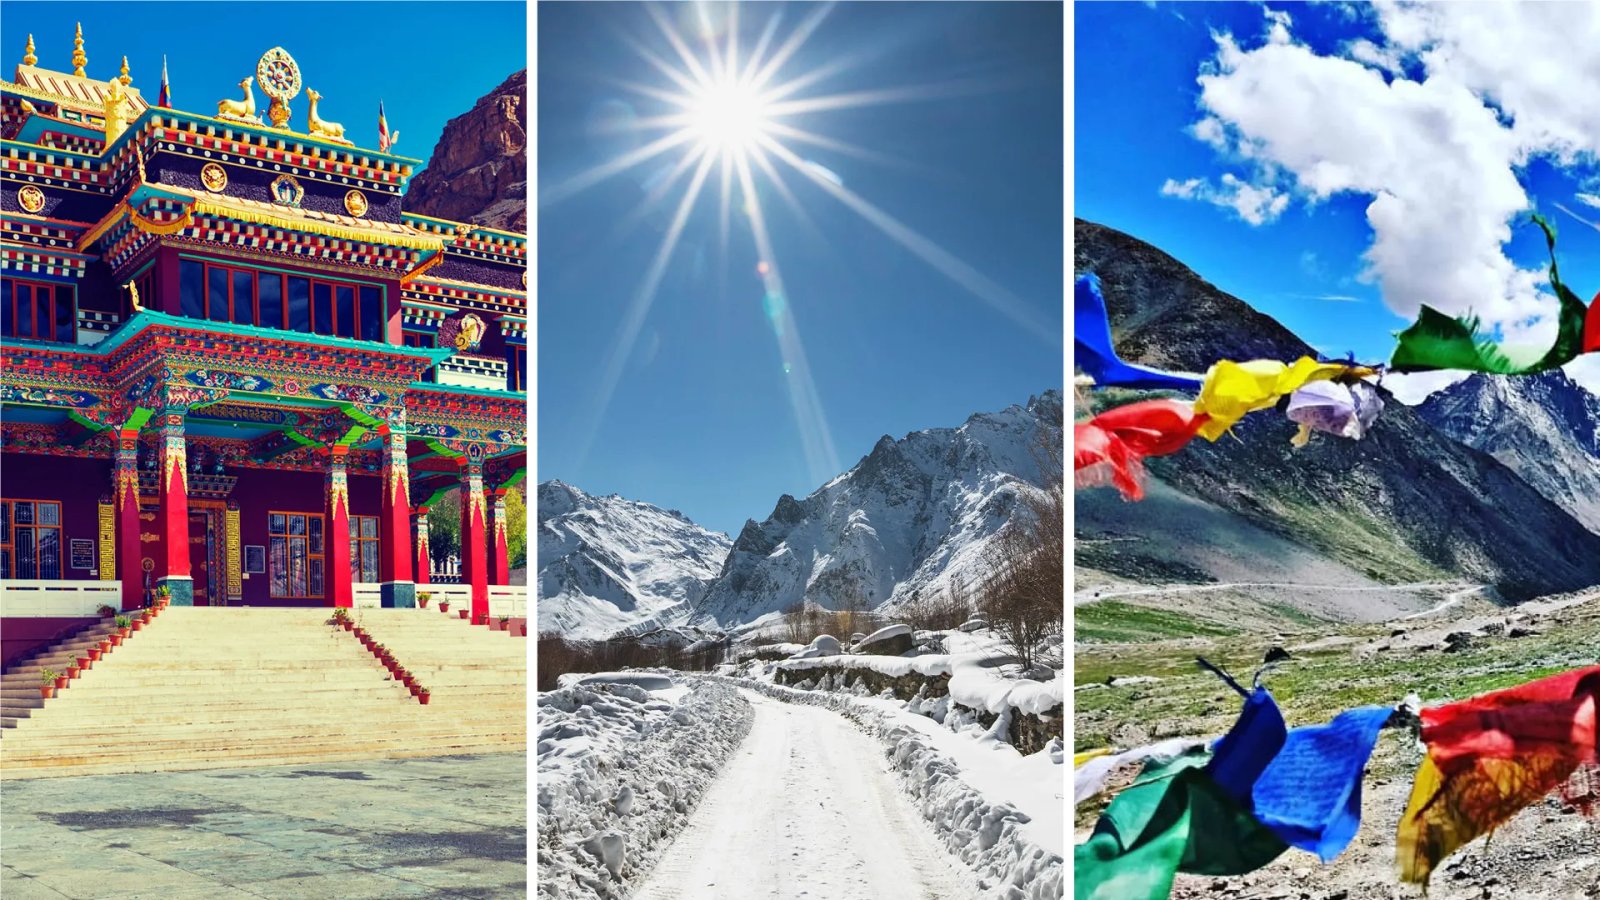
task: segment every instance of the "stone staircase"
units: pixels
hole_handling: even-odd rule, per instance
[[[493,752],[522,752],[526,745],[526,641],[425,610],[360,610],[365,626],[433,691],[428,706],[421,705],[347,632],[327,626],[327,609],[171,607],[50,700],[39,698],[39,667],[61,669],[69,652],[105,632],[107,624],[45,652],[4,674],[0,778],[196,769]]]

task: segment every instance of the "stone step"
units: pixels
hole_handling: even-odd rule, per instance
[[[256,745],[238,743],[185,756],[160,759],[161,770],[209,768],[275,764],[269,760],[284,760],[290,763],[303,760],[386,758],[413,755],[446,755],[451,752],[506,752],[525,750],[525,738],[520,735],[492,735],[460,734],[434,736],[409,740],[267,743]],[[111,767],[107,771],[149,771],[156,751],[146,748],[129,748],[124,752],[109,754],[77,753],[69,750],[46,756],[25,756],[10,750],[16,738],[8,738],[0,747],[0,778],[9,778],[35,770],[89,767]]]
[[[415,727],[404,734],[374,734],[367,730],[331,731],[313,728],[284,729],[258,733],[247,731],[205,733],[200,732],[157,739],[118,740],[114,735],[99,739],[45,740],[24,736],[21,732],[7,740],[0,754],[0,766],[23,765],[55,758],[112,757],[123,755],[164,755],[179,751],[185,755],[226,753],[235,750],[249,750],[272,746],[337,747],[359,746],[372,747],[467,739],[504,743],[512,740],[525,741],[527,731],[510,729],[464,729],[445,724]]]
[[[307,753],[296,752],[295,748],[286,748],[276,755],[231,755],[224,761],[205,759],[173,759],[162,761],[161,771],[187,771],[217,768],[237,768],[334,763],[378,759],[389,759],[510,752],[526,752],[523,744],[475,743],[462,741],[457,743],[415,746],[410,748],[360,749],[340,751],[321,749]],[[151,770],[150,759],[133,757],[109,761],[95,760],[54,765],[7,768],[0,765],[0,779],[14,780],[85,775],[105,775],[146,772]]]

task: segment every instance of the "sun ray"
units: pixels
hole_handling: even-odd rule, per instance
[[[752,235],[759,254],[766,265],[763,278],[766,295],[763,300],[778,341],[791,402],[808,467],[814,480],[822,482],[840,470],[840,464],[820,398],[816,390],[803,344],[781,277],[780,269],[767,229],[763,211],[751,177],[748,160],[742,157],[736,161],[740,181],[750,218]]]
[[[681,130],[666,135],[648,144],[577,174],[557,184],[539,191],[539,203],[541,207],[557,203],[613,176],[649,160],[672,148],[693,140],[694,135]]]
[[[654,257],[619,327],[618,333],[600,380],[595,400],[581,432],[578,459],[586,459],[628,360],[631,356],[640,331],[654,301],[656,292],[714,160],[708,153],[703,156]]]
[[[775,76],[777,72],[800,48],[832,10],[834,4],[830,2],[819,6],[804,20],[750,81],[755,88],[762,89]]]
[[[645,8],[665,38],[683,61],[695,84],[703,85],[709,83],[713,80],[698,59],[685,43],[662,11],[654,5],[647,4]]]
[[[661,202],[677,183],[704,155],[704,151],[698,149],[684,155],[664,177],[646,193],[645,197],[617,223],[610,233],[610,239],[619,242]]]
[[[1038,313],[1031,309],[1016,296],[993,282],[969,265],[845,187],[821,175],[810,165],[775,140],[763,138],[760,144],[804,176],[875,226],[883,233],[1002,314],[1044,341],[1060,340],[1060,329],[1051,329]]]
[[[883,165],[903,170],[931,173],[933,170],[905,159],[873,151],[863,147],[778,122],[768,122],[767,131],[775,137],[785,137],[797,142],[804,143]],[[754,154],[759,157],[765,154]]]

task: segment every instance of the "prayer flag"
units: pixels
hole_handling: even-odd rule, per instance
[[[1325,725],[1291,728],[1282,747],[1255,783],[1252,793],[1253,811],[1259,820],[1288,844],[1317,854],[1325,863],[1343,851],[1358,832],[1361,814],[1361,780],[1381,729],[1393,714],[1392,708],[1372,706],[1345,711]]]
[[[1312,382],[1326,380],[1347,374],[1359,377],[1371,374],[1373,370],[1365,367],[1352,367],[1343,363],[1322,363],[1310,357],[1302,357],[1292,364],[1269,360],[1255,360],[1242,363],[1226,360],[1214,364],[1206,375],[1194,410],[1209,417],[1199,430],[1200,435],[1213,442],[1226,433],[1247,413],[1274,406],[1280,398],[1297,390]]]
[[[1425,883],[1437,864],[1463,845],[1491,831],[1569,780],[1580,768],[1596,766],[1596,705],[1600,703],[1600,665],[1570,672],[1452,704],[1424,709],[1421,714],[1427,754],[1416,776],[1410,800],[1397,834],[1397,851],[1403,881]]]
[[[1375,421],[1384,404],[1375,387],[1361,380],[1348,385],[1335,381],[1319,381],[1308,384],[1291,394],[1286,411],[1287,417],[1301,426],[1292,442],[1296,446],[1305,446],[1313,430],[1351,439],[1361,439]]]
[[[1115,407],[1075,426],[1074,449],[1075,486],[1082,488],[1110,482],[1129,501],[1143,498],[1143,459],[1177,452],[1192,439],[1205,420],[1195,413],[1191,403],[1175,400],[1148,400]]]
[[[156,106],[164,108],[170,108],[171,104],[170,91],[168,79],[166,57],[163,55],[163,61],[162,76]]]
[[[1510,353],[1481,332],[1481,322],[1474,316],[1451,318],[1429,306],[1423,306],[1417,322],[1398,335],[1399,342],[1389,367],[1398,372],[1415,372],[1448,369],[1511,375],[1536,373],[1561,366],[1584,353],[1600,350],[1600,321],[1561,280],[1554,252],[1555,234],[1553,226],[1541,216],[1535,214],[1532,219],[1544,231],[1551,258],[1550,280],[1558,298],[1557,335],[1552,345],[1540,355],[1519,361]]]
[[[1197,391],[1202,387],[1200,379],[1123,362],[1116,353],[1110,328],[1108,314],[1098,277],[1092,273],[1078,277],[1075,287],[1075,304],[1074,335],[1076,366],[1094,379],[1096,387],[1112,386],[1139,389]]]
[[[387,152],[390,145],[389,132],[384,111],[382,99],[380,101],[380,109],[378,125],[379,145],[380,152]]]

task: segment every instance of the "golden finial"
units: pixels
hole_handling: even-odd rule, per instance
[[[22,60],[24,65],[32,66],[37,63],[37,58],[35,54],[35,47],[33,35],[29,33],[24,56]]]
[[[128,59],[125,54],[122,59],[119,81],[126,86],[131,84],[131,77],[129,73],[129,68]]]
[[[77,24],[75,39],[75,47],[72,59],[75,76],[83,77],[86,75],[85,68],[87,61],[82,33],[81,22]]]
[[[143,307],[141,303],[136,282],[130,281],[126,286],[130,292],[130,297],[132,309],[135,313],[143,311]]]

